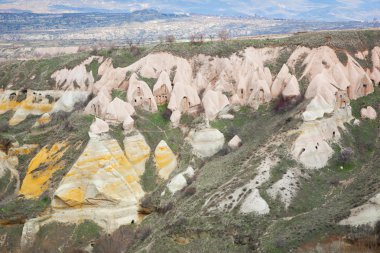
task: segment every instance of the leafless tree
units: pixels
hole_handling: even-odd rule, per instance
[[[213,41],[214,37],[215,36],[211,34],[212,35],[209,35],[210,42],[211,41]]]
[[[226,30],[221,30],[218,34],[218,35],[220,39],[220,40],[224,41],[228,40],[229,36],[229,32]]]
[[[130,48],[133,46],[133,40],[131,39],[127,39],[126,43],[127,43]]]
[[[196,44],[196,35],[195,34],[191,34],[189,38],[190,39],[190,43],[192,44]]]
[[[204,41],[204,39],[205,35],[201,33],[198,35],[199,43],[203,43]]]
[[[165,39],[166,42],[172,44],[170,43],[174,43],[176,40],[176,39],[174,35],[167,35]]]
[[[165,39],[165,37],[163,36],[159,36],[159,38],[160,44],[164,43]]]

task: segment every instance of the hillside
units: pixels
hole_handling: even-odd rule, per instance
[[[380,30],[303,33],[279,39],[218,41],[198,43],[176,43],[145,47],[119,47],[88,51],[51,58],[0,63],[0,252],[258,252],[271,253],[294,252],[379,252],[380,188],[380,124],[377,116],[380,112]]]

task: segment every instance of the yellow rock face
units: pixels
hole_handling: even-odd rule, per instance
[[[51,116],[47,113],[46,113],[42,115],[37,121],[35,125],[36,126],[40,126],[48,124],[51,120]]]
[[[150,155],[150,148],[147,144],[144,138],[144,137],[140,134],[134,136],[128,137],[125,138],[124,143],[125,153],[128,160],[132,163],[136,170],[137,174],[141,176],[144,172],[145,168],[145,164]]]
[[[176,157],[170,148],[165,141],[161,141],[156,148],[155,152],[155,156],[156,166],[159,176],[164,179],[168,179],[173,170],[177,167],[177,161]]]
[[[139,182],[139,177],[132,164],[125,156],[117,141],[107,136],[92,136],[85,150],[66,176],[64,178],[56,191],[52,205],[55,209],[68,208],[82,208],[94,206],[99,207],[121,204],[136,206],[139,200],[144,194]]]
[[[53,109],[54,103],[49,103],[48,99],[42,95],[38,95],[34,92],[30,91],[26,94],[27,97],[23,100],[18,103],[17,99],[20,95],[24,96],[26,95],[19,91],[6,91],[0,95],[0,114],[4,113],[11,110],[15,111],[13,116],[8,123],[11,125],[16,125],[23,121],[29,114],[36,115],[41,115],[45,113],[49,112]]]
[[[27,175],[26,176],[22,183],[22,185],[19,193],[23,195],[27,198],[37,198],[47,189],[49,185],[49,181],[54,173],[55,172],[64,168],[64,162],[60,161],[63,155],[67,149],[67,144],[63,142],[54,144],[49,150],[47,147],[42,148],[37,155],[33,158],[28,167]]]
[[[29,97],[23,101],[19,103],[18,103],[16,107],[11,109],[16,110],[16,111],[12,118],[10,119],[9,124],[9,125],[13,126],[18,124],[24,120],[29,114],[36,115],[40,115],[51,111],[54,105],[50,104],[46,103],[46,104],[33,103],[33,97]],[[15,101],[11,101],[12,103]]]
[[[29,145],[24,145],[20,147],[14,148],[10,148],[8,152],[9,157],[10,156],[27,155],[33,152],[33,151],[39,147],[38,144],[31,144]]]

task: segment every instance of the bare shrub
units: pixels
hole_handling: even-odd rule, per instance
[[[141,227],[138,227],[135,232],[135,238],[142,242],[143,241],[147,238],[148,238],[151,233],[152,235],[152,228],[149,226],[145,226]]]
[[[226,30],[221,30],[220,32],[219,30],[218,37],[221,39],[219,40],[226,41],[229,39],[229,35],[230,36],[228,31]]]
[[[0,132],[4,132],[3,133],[8,131],[9,129],[9,124],[7,122],[3,121],[1,121],[0,124]]]
[[[141,51],[139,47],[134,45],[133,44],[130,48],[130,53],[131,51],[132,56],[136,57],[136,56],[140,55]]]
[[[171,44],[177,41],[176,40],[176,39],[174,35],[167,35],[165,38],[165,40],[166,42]]]
[[[196,192],[196,188],[192,186],[188,187],[186,187],[183,192],[183,196],[185,197],[189,197],[195,194]]]
[[[134,230],[132,227],[125,226],[121,226],[120,228],[113,233],[104,235],[98,239],[95,243],[93,252],[96,253],[118,253],[127,252],[132,245],[135,237]]]
[[[160,214],[165,214],[174,208],[174,204],[173,202],[169,202],[165,204],[160,206],[157,208],[157,212]]]
[[[339,158],[340,162],[344,164],[348,164],[352,161],[354,156],[354,152],[352,148],[348,147],[346,147],[341,150]]]
[[[172,111],[171,110],[167,108],[162,115],[164,119],[165,117],[166,120],[170,120],[171,114],[172,116]]]

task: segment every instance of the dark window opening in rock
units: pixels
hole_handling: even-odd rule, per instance
[[[136,222],[133,220],[132,219],[131,224],[134,224]]]
[[[306,149],[304,147],[300,152],[298,156],[301,156],[302,153],[306,151]]]

